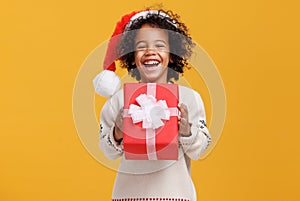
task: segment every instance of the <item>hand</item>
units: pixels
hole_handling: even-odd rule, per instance
[[[123,108],[121,109],[120,110],[116,118],[114,133],[114,137],[115,141],[116,141],[118,142],[122,140],[123,136],[123,131],[122,133],[123,127],[123,110],[124,112]]]
[[[188,119],[188,110],[186,105],[185,104],[181,104],[179,105],[180,115],[178,117],[179,130],[179,134],[186,137],[190,136],[191,130],[190,125]]]

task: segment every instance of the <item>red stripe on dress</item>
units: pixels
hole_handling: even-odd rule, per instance
[[[110,201],[190,201],[189,199],[177,198],[122,198],[118,199],[113,199]]]

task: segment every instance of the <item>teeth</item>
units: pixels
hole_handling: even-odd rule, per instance
[[[145,61],[144,64],[147,65],[158,65],[160,63],[157,61]]]

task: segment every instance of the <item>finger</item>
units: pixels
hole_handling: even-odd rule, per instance
[[[180,123],[180,124],[184,126],[185,124],[186,126],[188,122],[186,118],[182,117],[181,116]]]
[[[181,113],[180,114],[180,118],[185,118],[187,121],[188,123],[188,110],[186,105],[185,104],[181,104],[179,107]]]
[[[179,133],[184,135],[188,135],[190,132],[190,126],[187,120],[188,119],[182,118],[181,119],[181,120],[179,124]]]
[[[182,104],[179,104],[180,110],[183,111],[187,111],[187,107],[184,103],[180,103]]]
[[[181,104],[179,107],[181,113],[187,114],[188,112],[187,106],[185,104]]]
[[[123,109],[120,109],[120,110],[116,118],[116,125],[121,131],[123,128]]]
[[[119,120],[117,120],[116,123],[116,127],[117,127],[121,130],[123,130],[123,122]]]
[[[120,115],[124,112],[123,111],[121,108],[118,113],[118,115]]]

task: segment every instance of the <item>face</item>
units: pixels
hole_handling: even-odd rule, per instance
[[[147,83],[147,82],[158,83],[167,83],[168,66],[170,59],[170,55],[169,51],[170,51],[168,39],[168,33],[164,30],[157,28],[151,26],[145,23],[138,31],[135,40],[135,63],[139,71],[141,77],[141,81]]]

